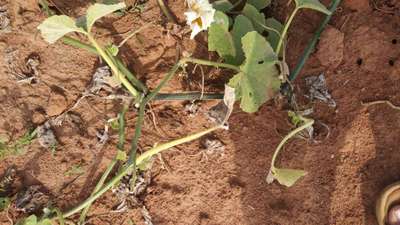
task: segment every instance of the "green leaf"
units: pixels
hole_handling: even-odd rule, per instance
[[[11,202],[10,198],[6,197],[0,197],[0,212],[7,208],[8,208],[11,203]]]
[[[121,3],[109,5],[105,4],[101,4],[97,3],[89,7],[89,9],[87,11],[86,20],[87,26],[87,30],[90,31],[94,23],[99,19],[115,11],[125,8],[126,6],[124,2],[121,2]]]
[[[270,5],[272,0],[247,0],[247,3],[252,5],[258,9],[259,10],[263,9]]]
[[[290,187],[294,185],[296,181],[307,174],[307,172],[302,170],[288,169],[284,169],[274,168],[272,172],[275,179],[278,180],[279,183],[288,187]]]
[[[117,154],[116,159],[121,161],[125,161],[127,160],[127,156],[125,152],[120,150],[118,150]]]
[[[113,55],[113,56],[117,56],[119,52],[119,50],[118,46],[114,45],[115,44],[111,44],[106,46],[107,51]]]
[[[273,18],[268,18],[266,21],[266,27],[270,28],[271,29],[267,29],[268,33],[267,40],[271,45],[273,49],[276,49],[278,44],[284,27],[280,22]]]
[[[330,12],[319,0],[295,0],[296,4],[296,8],[306,8],[315,10],[323,13],[329,15],[331,14],[331,10]]]
[[[233,5],[230,1],[226,0],[219,0],[212,3],[213,8],[217,10],[217,11],[226,12],[230,11],[233,7]]]
[[[233,63],[236,65],[238,65],[242,63],[245,57],[244,58],[244,53],[242,47],[241,39],[249,32],[254,31],[254,28],[251,21],[246,17],[242,15],[238,15],[235,19],[235,21],[231,32],[233,39],[236,51],[236,55],[235,59]]]
[[[214,17],[214,23],[220,24],[223,28],[225,30],[229,30],[229,17],[224,13],[220,11],[216,11]]]
[[[32,215],[24,219],[19,221],[16,225],[38,225],[37,218],[35,215]]]
[[[211,25],[208,31],[208,51],[216,51],[220,57],[224,59],[228,63],[232,62],[236,55],[236,51],[232,36],[231,35],[228,30],[229,28],[229,20],[227,16],[223,13],[218,10],[215,15],[215,22],[211,24]]]
[[[71,32],[76,32],[85,33],[85,31],[81,28],[77,27],[74,20],[68,16],[62,15],[60,16],[56,15],[48,18],[39,25],[38,28],[41,32],[42,36],[47,42],[51,44],[54,43],[65,35]]]
[[[37,225],[53,225],[50,219],[44,219],[40,221]]]
[[[249,18],[252,22],[256,30],[260,33],[261,33],[264,31],[263,24],[265,27],[265,16],[263,13],[259,12],[259,10],[252,5],[248,4],[246,4],[242,11],[242,14]]]
[[[241,72],[233,77],[229,82],[229,86],[236,88],[236,98],[241,100],[241,108],[246,112],[256,112],[261,105],[273,97],[280,87],[281,82],[279,78],[279,72],[276,66],[278,59],[272,48],[265,38],[255,31],[253,31],[246,34],[242,39],[242,44],[246,59],[244,63],[240,66]]]

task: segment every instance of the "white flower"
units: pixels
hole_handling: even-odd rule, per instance
[[[186,1],[188,5],[189,9],[188,11],[184,13],[187,19],[187,24],[191,26],[192,31],[190,39],[191,38],[192,39],[200,32],[204,30],[207,30],[208,28],[214,20],[215,9],[212,6],[208,1],[209,0],[186,0]]]

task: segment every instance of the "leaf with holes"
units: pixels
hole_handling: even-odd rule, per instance
[[[48,18],[39,25],[38,28],[41,32],[42,36],[47,42],[51,44],[54,43],[65,35],[71,32],[76,32],[85,33],[85,31],[77,26],[75,20],[67,16],[63,15],[60,16],[56,15],[57,16],[52,16]]]
[[[236,51],[232,36],[229,32],[229,20],[227,16],[223,12],[217,11],[215,14],[215,21],[210,27],[208,31],[208,47],[209,51],[216,51],[220,57],[222,57],[227,63],[231,63],[234,59],[236,55]]]
[[[262,36],[255,31],[253,31],[246,34],[242,39],[242,44],[246,59],[244,63],[240,66],[241,72],[237,74],[230,80],[229,85],[235,88],[237,99],[241,99],[241,108],[246,112],[256,112],[260,106],[268,100],[272,98],[279,89],[281,84],[279,77],[279,72],[276,65],[279,61],[277,56],[270,45],[263,36]]]
[[[265,15],[258,10],[257,8],[252,5],[248,4],[246,4],[242,11],[242,14],[249,18],[252,21],[253,25],[255,28],[259,33],[263,33],[265,24]]]
[[[296,4],[296,8],[300,9],[301,8],[306,8],[315,10],[321,12],[325,14],[329,15],[332,13],[318,0],[295,0]]]
[[[233,39],[236,51],[236,55],[235,59],[233,63],[236,65],[240,65],[243,61],[245,57],[244,58],[244,53],[242,47],[241,39],[249,32],[254,31],[254,28],[251,21],[246,17],[242,15],[238,15],[235,19],[235,21],[231,32]]]
[[[4,210],[9,207],[9,206],[11,203],[11,202],[10,198],[6,197],[0,197],[0,212]]]
[[[263,9],[270,5],[272,0],[247,0],[247,3],[252,5],[258,9],[259,10]]]
[[[126,6],[124,2],[121,2],[121,3],[109,5],[105,4],[101,4],[97,3],[89,7],[88,11],[87,9],[86,20],[86,26],[88,31],[90,31],[94,23],[99,19],[115,11],[125,8]]]

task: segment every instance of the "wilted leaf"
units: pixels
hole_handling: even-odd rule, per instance
[[[252,5],[258,9],[259,10],[263,9],[270,5],[271,4],[271,0],[247,0],[247,3]]]
[[[295,0],[297,9],[298,8],[306,8],[311,9],[324,13],[328,15],[332,14],[331,13],[319,0]]]
[[[71,32],[75,32],[86,33],[83,29],[78,27],[73,19],[67,16],[63,15],[60,16],[56,15],[48,18],[39,25],[38,28],[41,32],[42,36],[45,40],[51,44],[56,42],[59,39],[65,35]]]
[[[271,45],[273,49],[276,49],[278,44],[284,27],[280,22],[273,18],[268,18],[266,21],[266,27],[271,28],[267,30],[268,32],[267,40]],[[281,51],[281,53],[280,56],[282,53]],[[283,52],[283,49],[282,50]]]
[[[272,172],[273,176],[279,183],[288,187],[290,187],[294,185],[296,181],[307,174],[307,172],[302,170],[288,169],[284,169],[274,168]]]
[[[226,0],[219,0],[212,3],[213,8],[217,10],[217,11],[226,12],[230,11],[233,7],[233,5],[230,1]]]
[[[241,39],[249,32],[254,31],[254,28],[251,21],[246,17],[242,15],[238,15],[235,19],[235,21],[231,32],[235,46],[236,52],[236,56],[234,60],[234,65],[238,65],[242,63],[244,59],[244,53],[242,47]]]
[[[273,97],[275,93],[279,90],[281,82],[279,78],[279,72],[276,66],[278,59],[272,48],[265,38],[255,31],[253,31],[246,34],[242,39],[243,48],[246,58],[244,63],[240,66],[241,72],[236,75],[230,80],[229,85],[236,89],[236,95],[237,99],[241,99],[241,108],[246,112],[256,112],[261,105]]]
[[[228,63],[229,63],[235,58],[236,52],[232,37],[228,30],[229,28],[229,19],[224,13],[217,11],[215,15],[215,21],[210,27],[208,31],[208,47],[209,51],[216,51],[219,55],[221,57]]]
[[[249,18],[252,22],[255,28],[259,33],[263,33],[264,29],[262,25],[266,26],[265,25],[265,16],[263,13],[259,12],[259,10],[252,5],[248,4],[246,4],[242,11],[243,15],[244,15]]]
[[[121,3],[109,5],[96,3],[88,8],[86,18],[88,32],[89,31],[90,31],[94,23],[99,19],[115,11],[125,8],[125,4],[124,2],[121,2]]]

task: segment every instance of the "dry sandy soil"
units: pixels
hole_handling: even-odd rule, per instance
[[[316,143],[294,138],[285,148],[278,163],[291,168],[303,168],[309,173],[290,189],[276,183],[268,185],[265,181],[273,151],[282,138],[292,127],[287,121],[287,110],[273,101],[266,103],[258,113],[246,114],[236,108],[230,120],[230,130],[219,131],[206,138],[220,140],[224,146],[223,151],[207,152],[203,145],[204,139],[180,146],[162,155],[164,164],[157,158],[151,170],[152,180],[141,200],[149,211],[154,225],[236,225],[375,224],[374,204],[380,190],[387,185],[400,179],[400,112],[385,105],[363,106],[362,101],[387,100],[400,105],[400,3],[396,0],[344,0],[323,35],[317,49],[294,85],[301,108],[315,108],[311,118],[330,127],[330,136],[326,138],[326,129],[316,129]],[[59,43],[50,46],[42,39],[35,28],[47,17],[40,9],[36,0],[0,0],[0,6],[5,6],[11,22],[10,32],[0,32],[0,135],[14,141],[30,129],[63,112],[77,100],[90,82],[94,72],[101,64],[98,58],[82,50]],[[116,116],[121,108],[121,101],[90,97],[85,99],[55,131],[59,144],[54,154],[33,141],[24,154],[7,157],[0,162],[0,175],[11,165],[16,165],[21,183],[15,192],[34,184],[39,184],[55,205],[65,210],[74,206],[89,196],[97,181],[116,151],[117,134],[114,130],[107,144],[99,148],[96,132],[103,129],[106,121]],[[98,24],[95,35],[104,42],[120,42],[131,29],[137,29],[150,22],[155,23],[141,32],[136,38],[130,39],[121,50],[122,59],[148,86],[154,87],[175,62],[178,52],[189,52],[200,58],[215,57],[208,53],[204,34],[199,36],[196,42],[189,39],[188,27],[169,24],[163,18],[155,0],[148,0],[142,13],[134,12],[119,16],[115,15]],[[179,137],[207,126],[206,111],[216,102],[203,102],[194,115],[185,110],[189,102],[158,102],[153,104],[153,113],[146,116],[144,135],[140,143],[141,151],[157,143]],[[128,224],[130,218],[139,225],[144,224],[140,208],[135,207],[123,212],[111,212],[118,201],[113,192],[109,192],[96,201],[89,214],[88,224]],[[322,15],[306,10],[298,16],[289,34],[288,61],[292,68],[318,25]],[[304,77],[325,73],[328,88],[338,107],[333,108],[324,103],[304,98],[308,91]],[[176,76],[164,91],[200,90],[201,75],[198,71],[184,76]],[[39,57],[39,82],[32,84],[17,83],[14,71],[26,74],[26,59],[33,56]],[[89,1],[79,0],[69,1],[53,0],[69,16],[83,15]],[[218,71],[205,68],[206,91],[220,90],[226,78],[221,79]],[[285,1],[276,1],[266,13],[284,21],[290,9]],[[184,0],[168,0],[168,4],[180,23],[184,23]],[[8,217],[15,221],[25,216],[12,206],[8,213],[0,212],[0,224],[10,224]],[[130,111],[128,118],[130,141],[136,114]],[[74,165],[80,165],[84,171],[83,175],[67,174]]]

